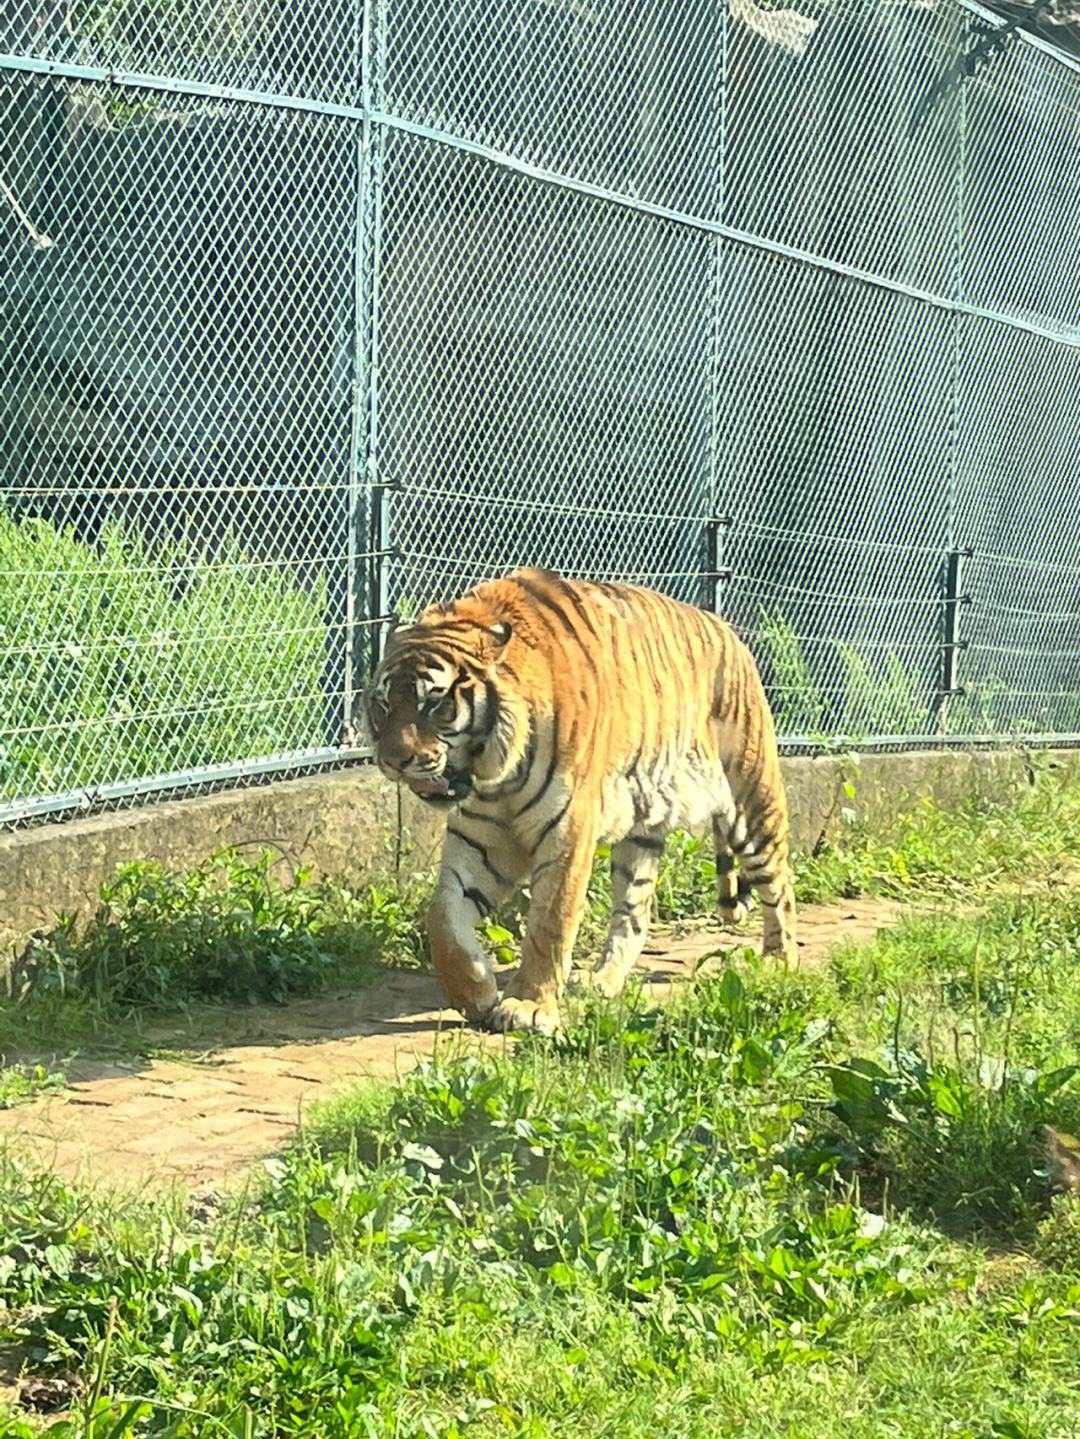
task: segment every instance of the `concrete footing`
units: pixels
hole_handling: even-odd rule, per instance
[[[60,913],[87,913],[97,904],[99,888],[122,863],[153,857],[172,869],[192,866],[223,845],[277,849],[289,866],[304,865],[353,883],[377,874],[429,867],[437,856],[444,820],[387,782],[369,765],[348,770],[244,788],[0,834],[0,955],[28,932],[52,924]],[[1018,750],[967,752],[931,751],[835,757],[788,757],[784,761],[796,848],[808,849],[843,820],[847,808],[871,826],[928,797],[946,807],[974,797],[1000,797],[1031,783],[1031,760]],[[1079,762],[1076,751],[1042,753],[1038,761],[1064,771]]]

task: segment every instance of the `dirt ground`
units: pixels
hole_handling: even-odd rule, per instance
[[[155,1047],[184,1056],[126,1061],[76,1060],[69,1067],[70,1086],[62,1092],[0,1113],[0,1142],[51,1167],[65,1178],[112,1187],[180,1186],[195,1193],[241,1183],[251,1165],[287,1145],[302,1124],[305,1108],[349,1081],[364,1077],[394,1078],[432,1054],[439,1043],[458,1043],[465,1032],[458,1015],[444,1008],[436,979],[427,974],[389,970],[384,978],[363,991],[338,992],[280,1007],[263,1006],[213,1011],[211,1017],[151,1035]],[[800,910],[800,965],[816,966],[839,941],[865,941],[898,918],[899,906],[885,901],[852,900]],[[757,939],[757,928],[744,938],[702,929],[689,934],[656,934],[637,973],[647,989],[660,996],[689,979],[701,957],[716,949]],[[501,1037],[472,1035],[467,1042],[497,1047],[510,1042]]]

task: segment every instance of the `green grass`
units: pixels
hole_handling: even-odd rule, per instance
[[[399,1436],[815,1436],[1026,1435],[1066,1439],[1080,1422],[1080,1289],[1042,1162],[1041,1126],[1073,1122],[1078,1101],[1073,1080],[1017,1068],[1014,1081],[987,1087],[973,1056],[891,1055],[893,976],[877,979],[877,1005],[865,1005],[874,961],[866,954],[863,988],[844,991],[843,974],[781,975],[746,957],[660,1012],[630,1001],[623,1011],[584,1002],[558,1042],[521,1041],[503,1057],[447,1053],[395,1086],[363,1087],[323,1110],[303,1142],[267,1164],[263,1183],[209,1218],[182,1206],[94,1200],[7,1161],[0,1169],[0,1354],[5,1351],[77,1417],[48,1434]],[[958,1208],[951,1197],[969,1189],[976,1159],[979,1205]],[[25,1414],[2,1432],[29,1435],[48,1422]],[[999,1260],[986,1241],[1042,1255]]]
[[[553,1042],[527,1038],[483,1058],[451,1047],[400,1084],[356,1087],[318,1113],[300,1143],[268,1162],[246,1195],[213,1208],[88,1196],[7,1158],[0,1165],[0,1366],[25,1378],[0,1435],[223,1435],[641,1439],[655,1435],[921,1439],[927,1435],[1072,1439],[1080,1429],[1080,1222],[1075,1195],[1059,1195],[1046,1135],[1080,1133],[1080,899],[1048,885],[1020,894],[1017,877],[1044,880],[1074,847],[1075,792],[1042,776],[1021,801],[923,813],[872,836],[855,825],[799,868],[803,896],[877,891],[918,897],[919,907],[869,945],[840,947],[820,971],[780,973],[747,950],[664,1009],[574,1001],[568,1032]],[[302,992],[387,946],[416,963],[419,893],[353,897],[301,878],[276,880],[270,861],[228,856],[181,878],[144,866],[121,877],[84,933],[71,928],[64,983],[118,1015],[205,997]],[[666,856],[658,907],[678,919],[713,901],[708,848],[683,836]],[[595,875],[593,930],[600,933],[608,893],[602,860]]]
[[[296,588],[270,564],[260,563],[234,544],[206,561],[178,544],[151,546],[114,526],[106,526],[93,546],[42,520],[14,521],[0,511],[0,627],[4,681],[0,689],[0,801],[302,748],[320,733],[326,653],[325,596]]]
[[[1003,798],[973,798],[950,809],[925,798],[900,810],[893,821],[870,826],[855,822],[820,843],[813,854],[796,856],[796,894],[802,902],[822,902],[833,898],[872,894],[898,897],[983,895],[989,887],[1021,882],[1046,882],[1080,856],[1080,784],[1073,775],[1062,777],[1038,764],[1032,771],[1032,782],[1019,792],[1011,788]],[[852,787],[852,804],[858,808],[858,781]]]
[[[14,976],[19,999],[0,1003],[0,1042],[53,1040],[51,1052],[102,1038],[121,1044],[145,1012],[197,1004],[282,1000],[341,982],[369,983],[384,965],[423,964],[426,953],[423,917],[432,877],[376,883],[358,891],[291,870],[272,852],[245,854],[225,849],[194,869],[176,875],[149,861],[124,867],[102,890],[100,908],[87,922],[62,917],[50,932],[27,941]],[[884,826],[848,825],[811,855],[796,856],[796,891],[801,904],[867,894],[969,904],[986,893],[1024,880],[1044,882],[1080,851],[1080,784],[1046,772],[1008,801],[972,802],[950,811],[926,802]],[[715,913],[715,864],[710,840],[679,833],[669,839],[657,887],[656,912],[659,922],[689,922]],[[583,954],[595,952],[604,941],[611,901],[609,858],[604,849],[597,855],[579,947]],[[500,961],[513,960],[529,903],[526,889],[486,927],[490,948]]]
[[[770,690],[780,734],[809,738],[826,749],[857,744],[872,736],[926,735],[936,726],[926,677],[895,653],[875,651],[867,655],[856,645],[835,640],[799,636],[789,618],[781,612],[764,610],[759,617],[759,637],[770,674]],[[963,732],[964,724],[956,724],[952,732]],[[977,732],[994,733],[992,727]],[[822,673],[830,680],[822,684]]]
[[[8,1109],[64,1087],[65,1077],[62,1072],[40,1064],[28,1065],[15,1063],[0,1068],[0,1109]]]
[[[1076,733],[1078,722],[1078,697],[1071,693],[1047,694],[1033,710],[1018,710],[1014,686],[991,675],[961,673],[962,687],[940,709],[932,638],[928,633],[921,659],[913,660],[895,651],[820,636],[799,634],[791,618],[780,609],[760,609],[756,645],[768,676],[770,695],[780,734],[809,740],[824,751],[858,747],[873,738],[925,735],[969,736],[1022,745],[1029,736]]]
[[[1049,1212],[1038,1225],[1034,1245],[1034,1252],[1045,1266],[1080,1278],[1080,1195],[1072,1191],[1056,1195]]]

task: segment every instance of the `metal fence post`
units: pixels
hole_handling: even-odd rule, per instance
[[[359,636],[360,617],[364,601],[364,580],[359,565],[359,538],[366,530],[361,470],[367,437],[367,306],[365,290],[365,245],[370,135],[368,81],[370,17],[371,0],[354,0],[354,54],[357,62],[362,116],[355,139],[355,206],[353,220],[353,275],[351,431],[348,462],[346,596],[342,709],[343,744],[356,744],[356,733],[354,712],[363,660]]]
[[[937,731],[943,736],[948,730],[950,699],[965,692],[957,682],[957,654],[965,645],[960,634],[960,607],[971,599],[962,593],[964,559],[972,554],[971,548],[957,548],[956,525],[960,478],[960,440],[964,317],[959,308],[952,314],[950,324],[952,345],[945,530],[946,549],[943,574],[944,596],[941,661],[936,720]],[[958,146],[954,214],[954,298],[959,306],[964,300],[964,212],[967,158],[967,103],[966,76],[960,75],[958,98]],[[966,14],[960,18],[959,50],[962,56],[965,50],[969,23]]]
[[[355,708],[365,677],[379,660],[382,625],[388,611],[386,561],[388,553],[386,491],[378,469],[378,289],[381,210],[381,167],[383,136],[371,118],[374,105],[374,72],[373,33],[377,0],[356,0],[360,29],[358,49],[362,118],[357,132],[356,203],[354,226],[353,282],[354,304],[352,429],[349,460],[348,585],[346,628],[346,660],[343,702],[344,734],[355,744]]]
[[[937,712],[938,731],[944,733],[947,727],[949,702],[951,697],[965,694],[964,686],[957,683],[957,655],[968,645],[961,635],[961,607],[971,603],[971,596],[963,592],[963,561],[974,553],[970,548],[947,550],[944,565],[944,601],[940,675]]]
[[[386,46],[386,13],[389,0],[367,0],[369,22],[367,30],[364,102],[365,124],[368,130],[370,255],[368,334],[368,453],[367,468],[369,577],[367,586],[369,631],[368,660],[371,673],[379,661],[386,627],[391,622],[388,566],[392,556],[388,496],[394,485],[381,474],[379,448],[379,411],[380,389],[379,350],[383,166],[386,137],[384,127],[371,120],[372,109],[386,111],[383,81]]]
[[[722,613],[724,608],[721,587],[723,582],[731,577],[731,569],[726,563],[725,533],[733,525],[731,516],[710,516],[706,522],[705,531],[705,556],[703,572],[703,607],[714,613]]]
[[[702,543],[700,601],[702,607],[715,613],[720,610],[720,581],[728,575],[722,569],[722,530],[731,525],[730,517],[717,515],[720,503],[721,443],[720,428],[722,404],[721,363],[722,324],[723,236],[717,232],[712,241],[711,301],[713,309],[712,318],[710,382],[712,391],[707,488]],[[715,67],[713,101],[714,112],[712,169],[716,220],[724,222],[726,167],[727,120],[728,0],[722,0],[720,7],[720,64]]]

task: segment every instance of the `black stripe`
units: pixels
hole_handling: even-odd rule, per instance
[[[505,822],[496,816],[477,811],[462,804],[458,810],[462,816],[476,822],[493,825],[497,827],[505,827]]]
[[[665,845],[665,840],[647,836],[641,836],[631,835],[626,841],[641,849],[658,854],[663,852]]]
[[[514,580],[523,590],[549,613],[555,616],[568,636],[575,640],[594,676],[598,674],[595,661],[589,646],[570,617],[553,596],[524,577],[515,576]]]
[[[529,579],[522,576],[516,576],[515,581],[531,598],[548,612],[556,617],[564,630],[580,644],[582,644],[581,637],[569,616],[556,602],[554,597]]]
[[[735,857],[726,847],[723,851],[718,850],[716,857],[716,868],[719,875],[727,875],[734,871],[735,865]]]
[[[475,724],[475,688],[470,686],[464,695],[465,701],[468,711],[468,719],[464,728],[464,732],[471,735]],[[461,687],[459,682],[458,695],[462,693]]]
[[[483,845],[452,826],[448,826],[447,833],[460,840],[479,855],[486,868],[502,885],[509,885],[510,881],[495,868],[490,859],[487,850]]]
[[[465,887],[463,891],[464,897],[475,906],[482,918],[489,913],[493,907],[492,902],[481,891],[474,887]]]
[[[469,620],[457,620],[449,618],[440,621],[439,625],[416,627],[420,631],[426,631],[429,635],[446,632],[475,631],[478,627],[475,621]]]
[[[402,652],[400,656],[395,656],[394,671],[398,675],[403,669],[418,672],[425,661],[433,661],[445,667],[456,668],[459,662],[459,656],[448,650],[443,649],[428,638],[422,642],[418,642]]]
[[[498,691],[496,687],[490,680],[485,680],[485,697],[486,707],[484,724],[481,733],[485,741],[489,738],[493,731],[500,711]]]
[[[570,806],[570,801],[569,797],[560,810],[547,821],[546,821],[536,839],[535,846],[538,849],[552,829],[557,825],[567,812]]]
[[[648,904],[649,896],[642,895],[635,900],[628,896],[613,912],[613,920],[620,917],[628,918],[641,913]]]
[[[531,733],[526,752],[513,771],[514,779],[501,784],[496,788],[485,792],[485,799],[501,799],[520,792],[531,777],[533,761],[535,756],[535,736]]]
[[[557,760],[557,756],[553,753],[552,758],[542,784],[535,794],[516,812],[514,818],[519,818],[540,801],[542,797],[546,794],[552,783],[554,778]]]
[[[599,641],[600,637],[588,613],[585,600],[571,584],[564,578],[550,571],[542,571],[544,578],[570,602],[595,639]]]
[[[479,914],[483,916],[490,912],[494,906],[492,901],[481,891],[475,887],[467,885],[461,875],[454,869],[450,867],[449,872],[457,882],[461,889],[464,897],[477,908]]]
[[[553,780],[558,762],[558,720],[557,715],[553,715],[552,720],[551,747],[551,754],[547,770],[543,781],[539,789],[515,814],[515,819],[519,818],[537,803],[547,791]]]
[[[635,634],[639,674],[643,682],[648,679],[657,695],[663,694],[668,685],[667,676],[670,667],[665,667],[662,654],[653,646],[653,627],[654,617],[647,608],[643,611],[639,608],[636,613],[643,619]]]

